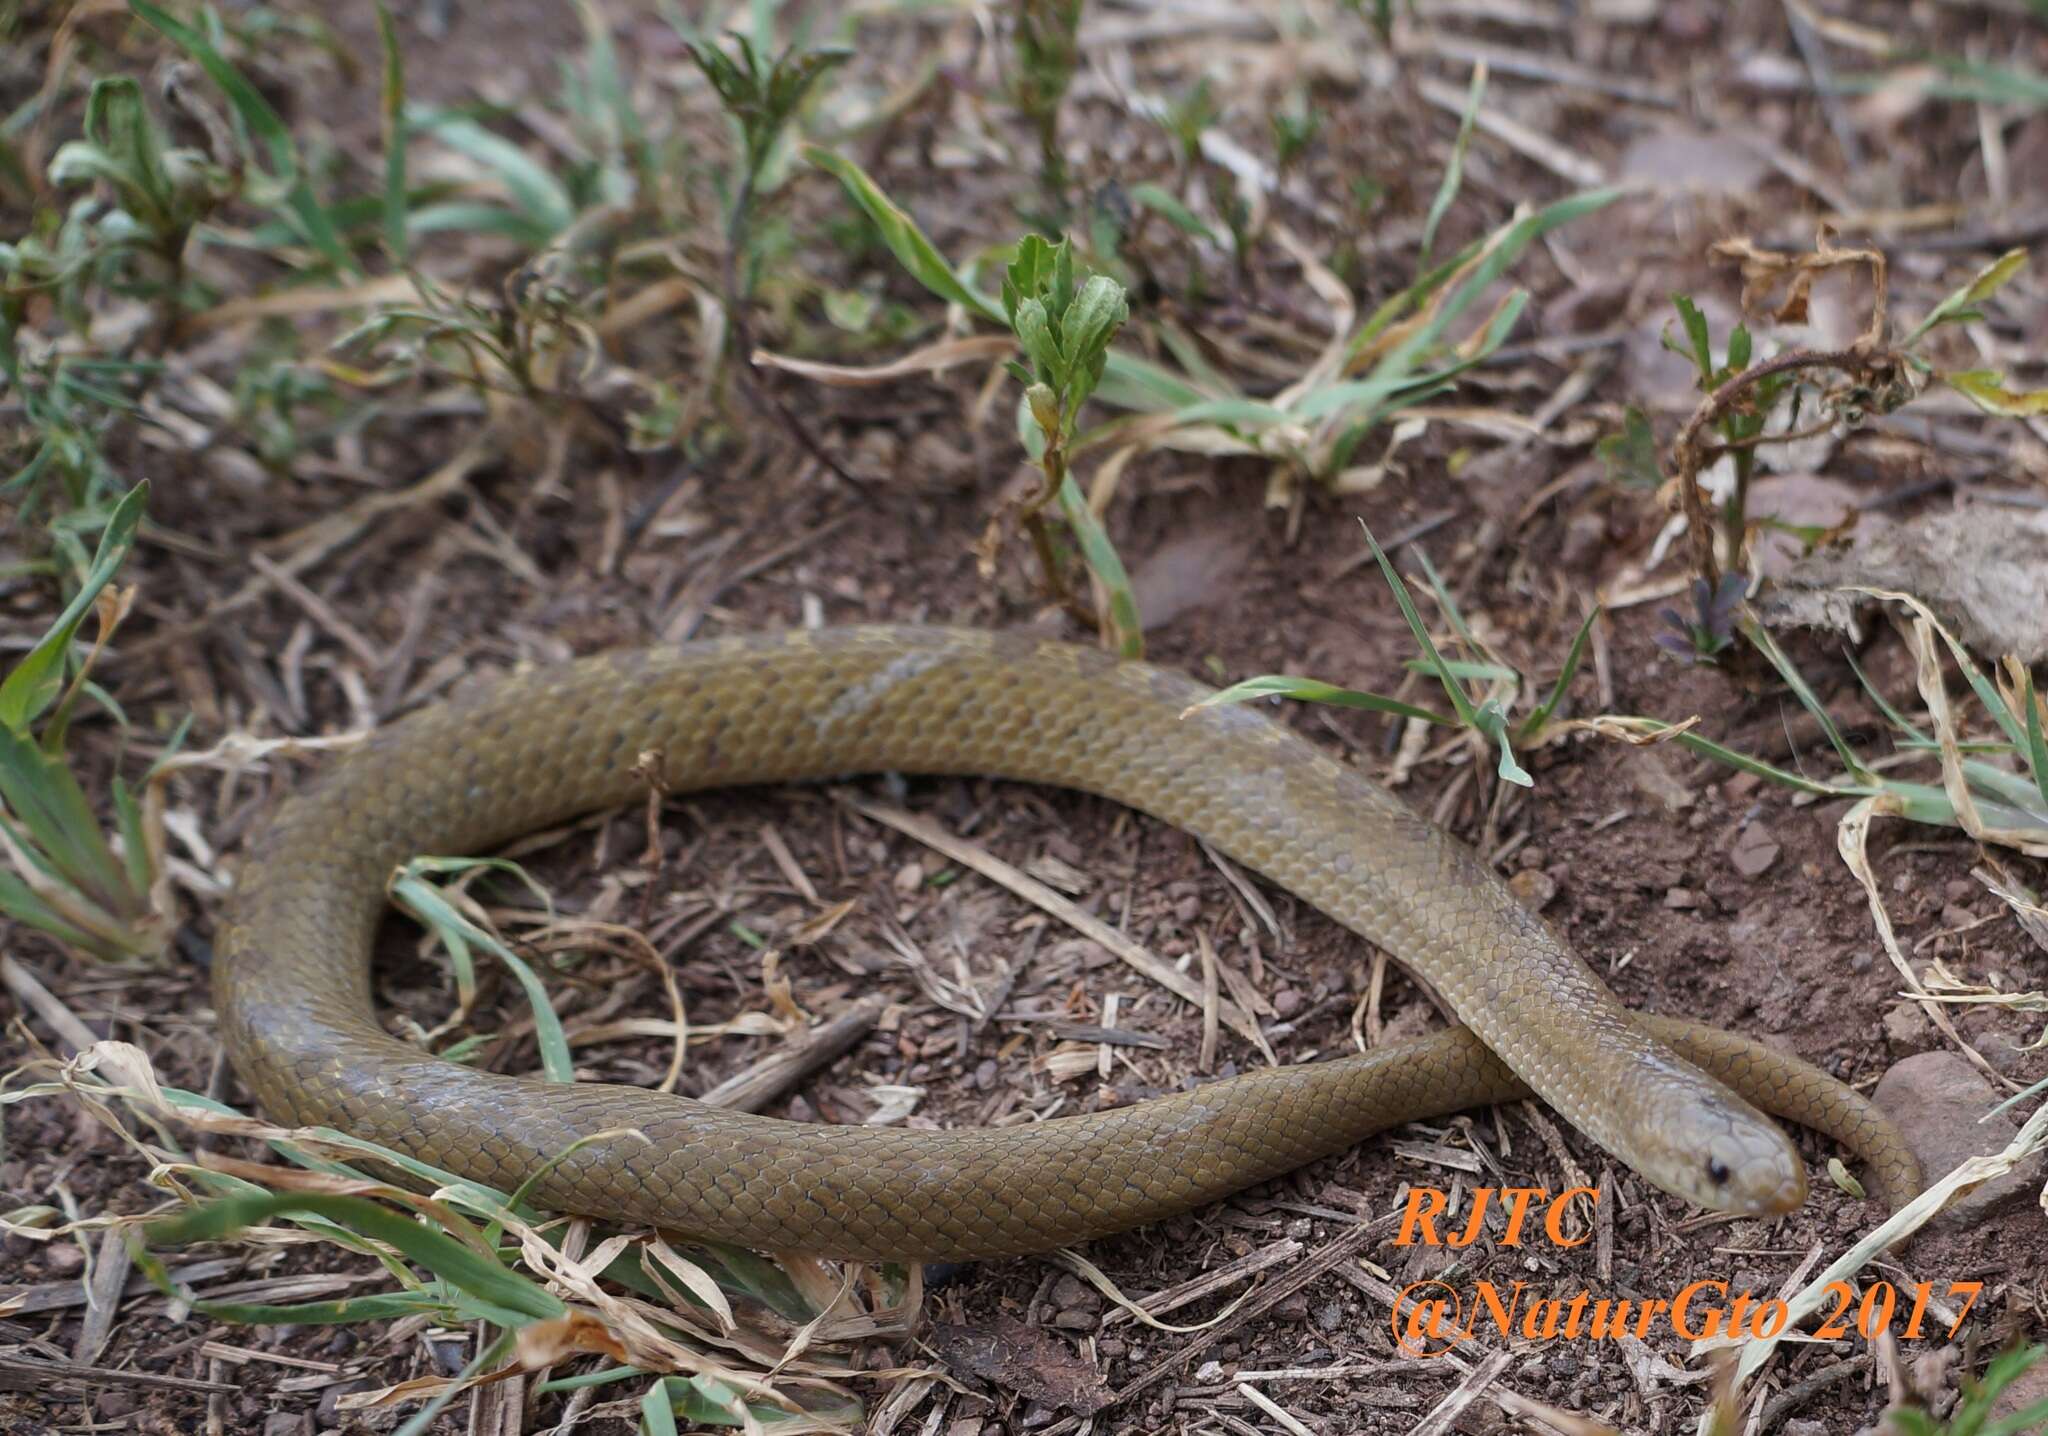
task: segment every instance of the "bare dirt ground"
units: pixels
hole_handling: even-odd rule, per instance
[[[1410,569],[1422,550],[1499,655],[1547,686],[1594,597],[1682,576],[1682,552],[1643,576],[1666,509],[1607,480],[1591,445],[1638,402],[1665,438],[1694,401],[1686,366],[1656,347],[1676,288],[1732,316],[1740,282],[1705,251],[1726,233],[1801,248],[1824,212],[1893,256],[1897,309],[1917,313],[2034,225],[2048,196],[2048,111],[1945,100],[1898,78],[1871,94],[1818,96],[1795,5],[1423,6],[1396,64],[1360,67],[1364,31],[1337,10],[1100,8],[1100,62],[1071,97],[1068,142],[1088,192],[1172,171],[1170,142],[1109,95],[1119,62],[1165,94],[1215,75],[1223,136],[1269,149],[1262,104],[1301,84],[1325,122],[1276,211],[1370,307],[1402,285],[1458,119],[1418,87],[1464,84],[1474,45],[1494,55],[1493,110],[1566,156],[1547,165],[1482,128],[1438,247],[1447,250],[1574,186],[1558,164],[1654,185],[1533,248],[1513,275],[1534,297],[1510,345],[1443,402],[1495,417],[1556,409],[1541,433],[1435,420],[1354,493],[1302,485],[1274,505],[1269,461],[1153,451],[1125,471],[1105,521],[1140,594],[1149,659],[1218,682],[1279,671],[1394,692],[1414,645],[1360,538],[1362,517]],[[306,421],[300,448],[267,469],[125,430],[112,447],[121,471],[153,480],[152,524],[129,569],[139,605],[98,675],[143,736],[195,714],[192,740],[344,732],[515,664],[622,645],[822,622],[931,621],[1085,634],[1046,603],[1020,544],[984,579],[974,549],[1003,503],[1032,481],[984,365],[854,390],[765,377],[857,484],[845,484],[728,384],[690,451],[627,452],[604,422],[493,418],[430,384]],[[871,1429],[959,1435],[1048,1430],[1375,1433],[1526,1429],[1496,1397],[1527,1398],[1628,1431],[1689,1432],[1707,1403],[1707,1366],[1666,1328],[1639,1342],[1478,1338],[1433,1361],[1396,1353],[1384,1294],[1425,1278],[1650,1301],[1705,1279],[1765,1296],[1796,1288],[1882,1216],[1824,1179],[1830,1145],[1801,1133],[1816,1193],[1782,1221],[1702,1218],[1530,1104],[1400,1130],[1214,1207],[1089,1247],[1086,1256],[1135,1298],[1244,1262],[1251,1270],[1161,1317],[1199,1330],[1160,1330],[1123,1318],[1083,1280],[1041,1260],[981,1264],[936,1281],[915,1339],[849,1351],[854,1364],[945,1372],[940,1384],[863,1383]],[[897,1086],[918,1089],[911,1125],[962,1125],[1135,1102],[1194,1081],[1202,1016],[1034,908],[815,788],[695,796],[667,808],[655,867],[638,812],[577,828],[526,860],[562,910],[641,925],[674,968],[696,1025],[766,1010],[764,938],[797,1007],[823,1021],[879,989],[892,1001],[863,1039],[768,1110],[789,1117],[859,1122]],[[1908,1002],[1836,846],[1844,802],[1813,802],[1667,745],[1635,749],[1582,733],[1527,754],[1533,789],[1500,786],[1455,742],[1416,762],[1401,794],[1491,855],[1629,1004],[1757,1034],[1867,1091],[1899,1060],[1949,1044]],[[461,1369],[475,1335],[418,1321],[247,1327],[179,1313],[137,1274],[122,1299],[85,1293],[115,1245],[14,1233],[0,1241],[0,1286],[35,1298],[0,1319],[15,1354],[128,1375],[0,1376],[0,1431],[287,1432],[392,1430],[412,1408],[345,1409],[341,1396]],[[851,791],[920,814],[1053,886],[1171,963],[1209,939],[1286,1063],[1347,1052],[1374,958],[1354,937],[1280,890],[1235,882],[1193,839],[1094,798],[1003,783],[866,779]],[[871,11],[839,85],[869,97],[920,86],[890,118],[837,139],[955,258],[1021,233],[1032,147],[988,91],[988,13]],[[2039,1176],[1996,1206],[1930,1228],[1858,1280],[1984,1284],[1964,1334],[1881,1350],[1856,1336],[1783,1348],[1741,1429],[1846,1436],[1879,1420],[1900,1358],[1942,1390],[2012,1339],[2041,1339],[2048,1240]],[[94,1033],[140,1045],[165,1083],[249,1106],[217,1054],[207,970],[219,899],[184,887],[180,938],[159,970],[114,975],[17,926],[4,947]],[[1743,684],[1659,649],[1656,600],[1610,607],[1568,701],[1573,711],[1699,717],[1701,732],[1800,771],[1833,772],[1827,742],[1781,685]],[[1840,443],[1823,466],[1876,514],[2048,493],[2048,451],[2038,433],[1937,403]],[[1903,949],[2016,992],[2048,988],[2048,955],[1971,876],[1984,854],[1953,828],[1880,824],[1872,856]],[[841,191],[809,173],[776,199],[803,282],[767,292],[754,321],[762,346],[871,363],[907,347],[823,324],[817,293],[857,289],[935,322],[937,306],[875,246],[848,253]],[[583,29],[570,7],[456,3],[438,35],[426,9],[398,17],[415,99],[540,101]],[[1133,311],[1298,366],[1326,334],[1325,306],[1276,247],[1206,271],[1165,242]],[[148,1163],[70,1100],[6,1107],[0,1209],[52,1204],[74,1218],[155,1210]],[[1411,1186],[1573,1185],[1598,1185],[1597,1239],[1580,1246],[1400,1247],[1390,1222]],[[343,169],[371,166],[377,131],[373,18],[330,16],[353,73],[307,47],[252,66],[295,129],[332,137]],[[2048,69],[2048,29],[2017,5],[1858,6],[1819,41],[1842,70],[1871,66],[1855,35]],[[226,612],[222,605],[322,518],[429,476],[494,423],[497,436],[475,469]],[[201,1291],[292,1276],[331,1296],[379,1289],[374,1264],[313,1244],[177,1253]],[[276,760],[233,776],[195,771],[172,786],[217,871],[306,763]],[[444,1413],[434,1431],[633,1431],[639,1410],[532,1390]],[[601,955],[546,975],[571,1028],[667,1010],[651,973]],[[1987,1003],[1954,1011],[1959,1034],[2015,1085],[2048,1077],[2035,1014]],[[452,1001],[447,972],[393,927],[376,978],[386,1011],[431,1027]],[[1838,723],[1874,752],[1890,739],[1833,638],[1786,640]],[[1290,706],[1274,715],[1369,772],[1389,772],[1401,734],[1381,716]],[[534,1071],[532,1025],[514,985],[487,971],[472,1030],[495,1070]],[[332,337],[307,323],[195,335],[180,362],[227,385],[248,350]],[[657,13],[618,3],[603,12],[620,51],[654,77],[689,73]],[[697,336],[676,316],[620,334],[612,360],[687,378]],[[112,14],[81,23],[92,71],[153,74],[165,52]],[[658,1081],[669,1045],[645,1038],[578,1047],[582,1076]],[[1389,967],[1368,1024],[1385,1041],[1441,1023],[1427,995]],[[682,1090],[701,1093],[785,1041],[734,1035],[691,1048]],[[908,949],[981,992],[990,1018],[948,1012],[883,956]],[[42,81],[56,16],[17,18],[7,100]],[[1911,659],[1881,624],[1855,653],[1882,691],[1911,694]],[[53,584],[0,579],[4,622],[33,637],[56,607]],[[78,742],[87,789],[134,764],[103,721]],[[42,1014],[10,1007],[4,1065],[65,1042]],[[439,262],[494,285],[517,253],[449,244]],[[2010,298],[2037,351],[2048,300],[2036,278]],[[841,901],[851,910],[813,946],[778,939]],[[1220,1072],[1263,1060],[1226,1032]],[[77,125],[74,78],[49,137]],[[2041,864],[2002,855],[2038,891]],[[715,256],[716,228],[677,243]],[[1107,1026],[1113,1045],[1060,1034]]]

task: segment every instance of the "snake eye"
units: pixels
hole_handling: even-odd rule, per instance
[[[1718,1186],[1726,1184],[1733,1175],[1728,1165],[1718,1157],[1709,1157],[1706,1166],[1706,1172],[1711,1182]]]

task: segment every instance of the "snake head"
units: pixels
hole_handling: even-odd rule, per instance
[[[1801,1156],[1781,1128],[1743,1100],[1715,1083],[1709,1091],[1693,1093],[1680,1119],[1657,1133],[1657,1161],[1643,1165],[1643,1173],[1666,1191],[1708,1209],[1753,1215],[1779,1214],[1797,1209],[1807,1197],[1807,1175]]]

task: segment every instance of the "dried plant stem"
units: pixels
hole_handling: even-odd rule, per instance
[[[1793,350],[1748,367],[1709,393],[1685,424],[1672,446],[1679,497],[1686,513],[1694,573],[1712,589],[1719,583],[1720,566],[1714,543],[1714,526],[1698,476],[1705,463],[1736,446],[1703,444],[1708,428],[1740,406],[1755,387],[1775,375],[1820,369],[1836,371],[1848,377],[1850,390],[1867,393],[1870,406],[1886,413],[1910,396],[1910,386],[1901,384],[1906,362],[1896,350],[1858,346],[1833,351]],[[1744,469],[1726,516],[1726,531],[1731,561],[1738,561],[1745,532],[1748,470]],[[1843,417],[1828,400],[1831,413],[1828,423],[1781,435],[1759,435],[1742,443],[1745,447],[1787,442],[1825,430]]]

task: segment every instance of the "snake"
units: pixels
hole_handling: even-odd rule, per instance
[[[1179,673],[1031,632],[883,625],[747,634],[600,654],[489,677],[379,728],[279,803],[249,843],[215,939],[214,997],[226,1056],[272,1119],[329,1128],[556,1211],[753,1248],[859,1260],[948,1261],[1046,1252],[1187,1212],[1336,1152],[1396,1123],[1534,1095],[1654,1187],[1711,1210],[1767,1216],[1796,1209],[1808,1195],[1801,1152],[1765,1111],[1832,1137],[1860,1158],[1874,1194],[1896,1206],[1921,1188],[1913,1151],[1881,1108],[1823,1071],[1761,1042],[1699,1023],[1632,1012],[1470,847],[1255,704],[1204,704],[1212,690]],[[978,776],[1093,792],[1184,830],[1319,909],[1435,987],[1463,1025],[1339,1058],[1264,1068],[1106,1110],[984,1128],[938,1129],[802,1122],[729,1110],[670,1092],[479,1071],[386,1032],[371,997],[370,958],[393,872],[418,855],[478,854],[572,818],[646,798],[650,754],[667,792],[884,774]]]

